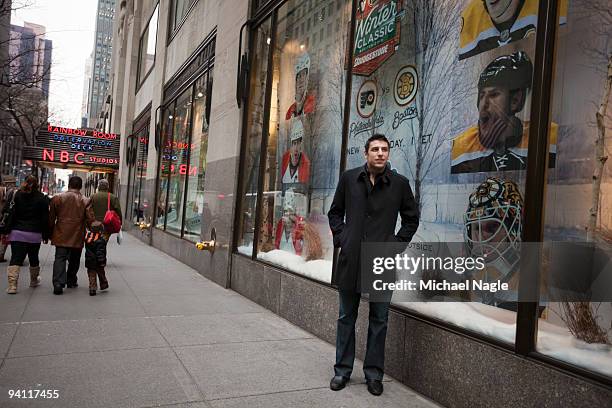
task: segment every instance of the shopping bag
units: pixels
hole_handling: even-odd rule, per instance
[[[119,216],[115,211],[110,209],[110,193],[109,191],[108,196],[107,211],[104,218],[103,223],[106,232],[110,233],[110,234],[119,232],[121,229],[121,220]]]

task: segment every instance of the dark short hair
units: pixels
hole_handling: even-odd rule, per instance
[[[30,193],[34,191],[38,191],[38,180],[36,176],[32,175],[28,175],[25,179],[20,188],[22,192]]]
[[[368,152],[369,148],[371,142],[377,140],[383,141],[387,143],[388,147],[390,147],[390,143],[386,136],[382,134],[375,134],[372,136],[366,141],[365,146],[365,152]]]
[[[69,178],[68,187],[70,189],[75,189],[80,190],[82,187],[82,179],[78,176],[72,176]]]

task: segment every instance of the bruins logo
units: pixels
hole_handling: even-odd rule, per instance
[[[397,104],[403,106],[408,105],[415,98],[418,88],[418,75],[415,67],[411,65],[408,65],[401,68],[397,74],[394,83],[394,97]]]

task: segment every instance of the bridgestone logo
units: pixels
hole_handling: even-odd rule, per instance
[[[388,51],[389,45],[386,45],[372,52],[361,57],[356,58],[355,61],[354,66],[358,66],[368,62],[380,56],[385,55]]]

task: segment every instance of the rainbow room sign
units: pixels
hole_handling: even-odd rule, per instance
[[[359,0],[360,7],[356,17],[355,48],[352,72],[358,75],[369,76],[389,58],[393,55],[399,43],[400,37],[400,17],[402,13],[402,0]]]
[[[51,162],[60,164],[110,168],[118,170],[119,162],[120,135],[112,133],[107,133],[86,129],[75,129],[56,126],[49,124],[46,130],[38,131],[35,147],[24,147],[24,158],[41,162]]]

